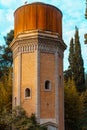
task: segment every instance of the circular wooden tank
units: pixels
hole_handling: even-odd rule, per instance
[[[54,6],[38,2],[35,3],[30,4],[26,4],[26,5],[20,7],[15,11],[14,16],[14,35],[17,36],[17,34],[22,33],[25,31],[36,30],[49,31],[58,33],[62,38],[62,13],[59,9]]]

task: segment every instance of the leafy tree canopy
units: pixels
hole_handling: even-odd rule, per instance
[[[5,35],[4,38],[6,44],[1,46],[0,47],[0,77],[4,76],[3,75],[7,73],[8,75],[8,68],[12,66],[13,61],[12,56],[12,52],[10,48],[9,49],[9,45],[12,41],[14,37],[14,31],[12,30],[10,30],[9,34],[8,32],[6,37]]]
[[[73,80],[69,79],[67,83],[65,81],[64,87],[64,91],[65,97],[64,101],[65,107],[65,124],[66,130],[79,130],[79,124],[82,117],[83,109],[83,99],[81,95],[80,96],[76,89],[75,84]]]
[[[27,115],[23,108],[22,109],[19,105],[18,107],[14,108],[12,112],[9,113],[8,111],[4,110],[1,116],[0,117],[0,130],[3,130],[1,129],[6,130],[13,130],[11,129],[16,130],[47,130],[47,128],[39,125],[36,120],[35,116],[33,113],[29,118]],[[2,127],[5,126],[5,128]]]

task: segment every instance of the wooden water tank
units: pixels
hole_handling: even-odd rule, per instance
[[[36,3],[27,4],[20,7],[15,11],[14,16],[14,33],[15,37],[20,33],[22,33],[26,31],[35,30],[36,30],[39,29],[37,30],[48,31],[54,32],[58,33],[62,38],[62,13],[59,9],[54,6],[46,4],[40,2],[36,2]]]

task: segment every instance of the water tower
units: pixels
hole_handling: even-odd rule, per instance
[[[19,105],[20,105],[25,109],[29,116],[33,113],[35,113],[38,122],[39,124],[48,126],[48,130],[64,130],[64,96],[63,75],[63,59],[64,51],[66,48],[66,46],[62,39],[62,12],[57,8],[51,5],[38,2],[35,3],[27,4],[20,7],[14,12],[14,39],[10,46],[11,46],[13,53],[13,66],[14,64],[13,71],[14,76],[13,81],[13,107]]]

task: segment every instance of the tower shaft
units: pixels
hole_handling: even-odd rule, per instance
[[[64,130],[64,96],[63,75],[63,56],[64,51],[66,48],[66,46],[62,39],[62,24],[61,22],[62,14],[60,10],[53,6],[48,5],[41,3],[32,3],[34,4],[25,5],[19,8],[15,11],[15,37],[10,46],[13,52],[13,65],[14,63],[13,72],[14,76],[13,81],[13,107],[18,106],[18,105],[23,107],[28,114],[30,116],[33,112],[36,116],[37,122],[42,125],[48,126],[48,130]],[[40,13],[39,11],[40,8]]]

